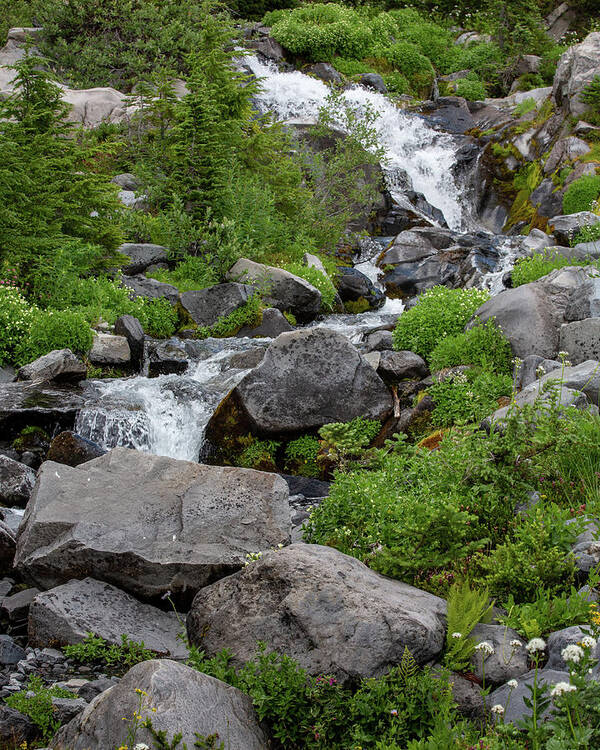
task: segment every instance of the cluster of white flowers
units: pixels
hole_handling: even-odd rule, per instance
[[[543,652],[546,648],[546,642],[541,638],[533,638],[526,644],[526,649],[530,655],[531,655],[537,652]]]
[[[512,679],[507,682],[508,687],[512,690],[516,689],[518,686],[518,682],[516,679]]]
[[[452,632],[452,638],[457,639],[463,638],[462,637],[462,633],[458,632],[454,632],[453,634]]]
[[[566,682],[559,682],[554,685],[550,692],[552,697],[559,697],[566,693],[576,691],[576,686]]]
[[[597,644],[597,643],[596,639],[591,636],[587,635],[582,638],[582,639],[580,643],[582,647],[586,648],[595,649]]]
[[[561,651],[561,655],[564,661],[569,662],[579,663],[584,656],[584,651],[579,645],[575,644],[570,644]]]
[[[524,645],[523,644],[520,640],[516,639],[514,639],[510,641],[510,645],[513,650],[515,650],[520,648]]]
[[[475,646],[475,650],[479,651],[487,655],[491,655],[495,653],[495,649],[491,643],[487,641],[482,641]]]
[[[505,709],[504,708],[501,704],[496,704],[490,708],[491,712],[491,713],[496,714],[500,716],[504,714]]]

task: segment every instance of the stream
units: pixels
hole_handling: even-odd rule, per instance
[[[124,446],[174,458],[197,461],[203,442],[206,425],[220,401],[250,370],[236,367],[234,356],[256,347],[265,348],[271,339],[228,338],[196,342],[187,371],[179,375],[163,375],[152,378],[142,376],[86,382],[87,402],[77,416],[75,431],[107,449]],[[460,232],[481,231],[454,176],[454,168],[459,142],[456,137],[433,129],[419,115],[402,111],[380,93],[357,86],[344,92],[343,97],[358,116],[373,111],[379,115],[374,124],[380,145],[385,149],[384,171],[387,187],[393,198],[398,199],[402,173],[408,174],[416,191],[421,192],[431,205],[441,210],[449,227]],[[280,121],[315,122],[331,90],[321,81],[297,71],[281,72],[273,65],[260,62],[256,57],[250,56],[243,61],[261,81],[262,89],[256,97],[257,106],[264,112],[271,111]],[[382,309],[355,315],[330,315],[309,325],[335,329],[359,346],[365,332],[393,323],[404,307],[400,300],[388,299]],[[502,276],[513,264],[518,238],[502,238],[498,246],[499,259],[496,269],[482,278],[482,284],[494,294],[503,289]],[[370,243],[373,253],[369,258],[369,242],[355,266],[381,289],[380,271],[373,261],[392,238],[378,238]]]

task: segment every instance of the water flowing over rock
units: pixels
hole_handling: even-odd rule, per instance
[[[76,577],[89,576],[111,583],[142,598],[158,597],[170,590],[175,597],[189,597],[199,588],[240,568],[247,554],[289,541],[290,517],[287,485],[279,476],[245,469],[205,466],[118,448],[103,456],[74,468],[48,461],[42,465],[19,534],[16,566],[24,577],[43,588],[51,588]]]
[[[331,422],[346,422],[358,416],[382,420],[389,415],[392,405],[391,394],[382,381],[344,335],[324,328],[314,328],[282,334],[272,342],[259,365],[246,376],[223,401],[207,426],[207,439],[217,447],[225,436],[235,430],[248,430],[261,435],[275,435],[305,432]]]
[[[250,698],[237,689],[191,668],[170,660],[151,660],[135,665],[118,684],[96,697],[85,711],[60,730],[51,743],[54,750],[105,750],[122,746],[128,742],[128,723],[122,720],[122,716],[131,717],[139,710],[139,695],[136,690],[144,692],[143,713],[150,715],[156,730],[165,732],[169,739],[179,732],[183,733],[182,741],[191,749],[196,741],[195,732],[205,737],[215,734],[222,740],[227,742],[228,750],[268,750],[270,744],[267,736],[259,724]],[[138,728],[135,741],[152,743],[151,735],[146,729]]]
[[[444,644],[446,603],[438,597],[373,572],[358,560],[329,547],[298,543],[278,551],[268,552],[238,573],[200,591],[195,598],[187,621],[189,639],[210,654],[215,654],[227,645],[232,650],[236,664],[252,659],[258,640],[266,641],[268,648],[290,655],[312,674],[333,674],[339,679],[379,676],[401,660],[406,646],[420,664],[438,656]]]
[[[110,644],[121,645],[123,635],[134,641],[143,642],[146,647],[160,655],[175,658],[185,658],[188,650],[178,636],[181,628],[176,612],[164,612],[150,605],[139,602],[135,598],[113,586],[90,578],[81,581],[75,580],[37,595],[30,606],[28,624],[28,637],[30,646],[39,648],[50,647],[55,648],[82,642],[90,631]]]

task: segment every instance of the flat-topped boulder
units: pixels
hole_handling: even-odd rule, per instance
[[[77,382],[86,378],[87,368],[82,359],[74,354],[69,348],[58,350],[54,350],[38,358],[32,362],[20,368],[18,372],[18,379],[38,382],[63,381],[70,381]]]
[[[169,591],[178,599],[190,598],[199,588],[239,569],[245,563],[246,555],[288,542],[290,533],[290,514],[287,484],[277,475],[239,468],[201,465],[122,448],[116,448],[103,456],[75,467],[47,461],[41,467],[19,534],[16,565],[21,575],[43,589],[53,588],[74,578],[89,576],[110,583],[141,598],[149,599],[159,597]]]
[[[121,284],[131,290],[131,297],[142,297],[150,299],[165,298],[172,304],[176,304],[179,298],[179,291],[175,286],[161,282],[155,279],[146,277],[142,275],[136,275],[132,276],[123,276],[121,279]]]
[[[0,383],[0,434],[8,437],[16,434],[24,427],[34,425],[52,430],[57,426],[63,429],[72,429],[77,413],[85,402],[80,388],[76,386],[57,385],[50,383],[17,382],[19,383]]]
[[[259,640],[265,642],[269,648],[291,656],[312,674],[332,674],[341,680],[381,675],[400,662],[406,646],[420,664],[438,657],[444,645],[446,604],[444,600],[406,584],[377,574],[357,559],[325,546],[297,543],[280,550],[269,552],[237,573],[199,591],[195,598],[187,622],[190,641],[213,655],[226,646],[232,651],[234,663],[241,664],[253,657]]]
[[[191,750],[197,741],[196,733],[205,738],[215,734],[225,742],[228,750],[268,750],[271,745],[255,714],[251,699],[239,690],[201,672],[168,659],[145,661],[136,665],[116,684],[98,695],[85,710],[59,731],[50,744],[54,750],[103,750],[128,746],[130,723],[123,721],[123,716],[130,717],[139,712],[143,718],[150,717],[155,730],[164,732],[170,741],[176,733],[181,733],[183,742]],[[139,726],[135,736],[136,743],[149,747],[154,744],[149,731]],[[140,694],[143,698],[140,707]]]
[[[30,646],[40,648],[50,647],[55,648],[82,642],[90,631],[110,644],[121,645],[123,635],[134,641],[143,642],[146,647],[160,655],[175,658],[186,658],[187,649],[179,637],[181,626],[177,615],[174,611],[164,612],[148,604],[142,603],[130,595],[109,584],[89,578],[82,580],[72,580],[67,583],[36,595],[30,607],[28,619],[28,641]]]
[[[227,274],[228,280],[251,285],[257,289],[267,304],[280,310],[290,312],[296,317],[299,322],[309,322],[317,316],[321,307],[321,293],[309,282],[285,270],[269,266],[243,258],[236,262]]]
[[[216,447],[235,429],[244,430],[263,435],[274,435],[299,433],[333,422],[345,422],[359,416],[382,420],[388,416],[392,408],[392,397],[385,384],[345,336],[335,331],[323,328],[312,328],[281,334],[271,343],[262,360],[223,400],[207,426],[207,438]]]
[[[255,292],[252,286],[233,282],[214,285],[204,289],[184,292],[180,296],[180,302],[182,306],[195,323],[201,326],[209,326],[217,322],[219,318],[226,316],[245,305]]]
[[[118,252],[128,257],[130,262],[122,267],[123,273],[127,275],[134,275],[142,273],[150,266],[156,263],[166,262],[168,258],[166,248],[158,245],[146,243],[125,243],[118,248]]]

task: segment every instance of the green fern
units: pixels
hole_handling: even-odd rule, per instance
[[[473,639],[468,637],[477,623],[490,621],[493,604],[489,599],[489,593],[487,589],[472,589],[467,581],[452,585],[448,597],[446,651],[443,664],[453,671],[463,671],[468,665],[476,645]]]

